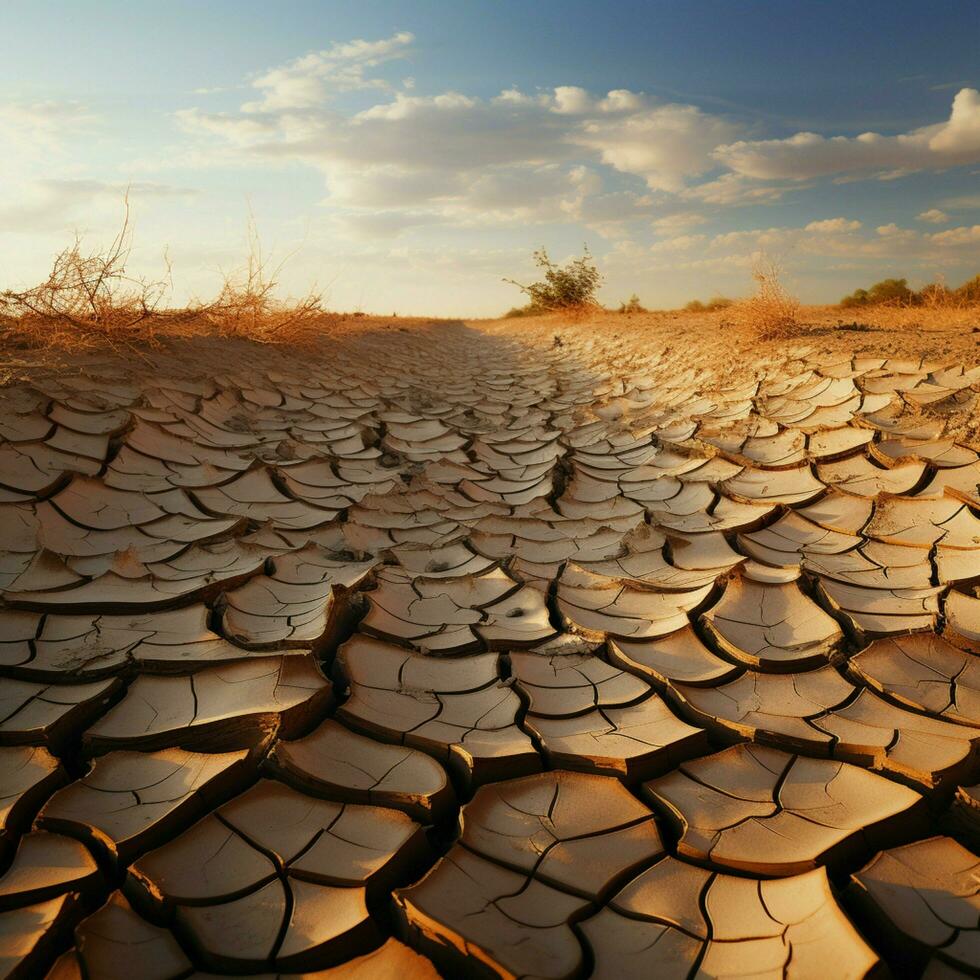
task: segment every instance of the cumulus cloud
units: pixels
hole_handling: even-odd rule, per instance
[[[835,136],[830,138],[811,132],[802,132],[785,139],[738,141],[717,147],[712,154],[718,162],[735,172],[752,178],[768,180],[777,179],[800,180],[835,174],[876,171],[893,175],[926,169],[935,169],[980,162],[980,91],[964,87],[954,97],[949,118],[943,122],[894,136],[868,132],[855,137]]]
[[[457,91],[422,93],[409,86],[396,90],[378,76],[380,67],[410,51],[414,37],[404,32],[385,39],[336,44],[260,74],[250,81],[254,95],[233,112],[213,113],[194,108],[176,114],[188,133],[218,139],[224,150],[261,165],[300,160],[322,171],[327,193],[324,202],[347,228],[388,236],[425,225],[578,222],[610,240],[633,237],[641,220],[668,239],[678,238],[697,222],[664,212],[666,201],[690,202],[697,208],[766,205],[822,176],[889,175],[980,158],[980,94],[969,88],[958,92],[947,121],[893,137],[869,133],[853,138],[803,133],[781,140],[740,140],[742,124],[692,105],[660,101],[625,88],[597,94],[573,84],[527,92],[511,87],[488,99]],[[857,232],[862,226],[855,219],[831,218],[811,222],[804,231],[827,238]],[[349,109],[339,93],[368,90],[385,92],[370,104]],[[933,208],[919,220],[941,223],[941,212]]]
[[[941,224],[948,223],[950,219],[948,214],[939,208],[932,208],[917,214],[917,220],[934,224]]]
[[[623,88],[596,94],[573,84],[527,92],[511,87],[488,99],[456,91],[421,93],[408,86],[395,90],[379,74],[380,67],[412,50],[413,35],[403,32],[381,40],[340,43],[262,73],[250,80],[254,95],[233,112],[213,113],[194,108],[176,113],[180,124],[190,133],[211,137],[256,162],[301,160],[323,171],[330,205],[349,209],[409,209],[413,227],[427,211],[434,222],[459,221],[481,214],[484,220],[553,220],[559,213],[610,234],[623,233],[632,220],[656,214],[642,192],[713,207],[769,204],[825,175],[847,180],[864,176],[893,177],[918,169],[980,161],[980,92],[965,87],[955,95],[948,120],[895,136],[868,133],[852,137],[799,133],[786,139],[746,140],[742,123],[689,104],[662,101]],[[384,90],[373,104],[352,109],[336,97],[342,92]],[[840,233],[844,226],[819,224],[808,230],[818,234]],[[920,219],[940,223],[938,208]],[[588,182],[574,176],[587,169]]]
[[[597,95],[572,84],[528,93],[512,87],[489,99],[452,91],[423,94],[408,87],[390,91],[372,104],[353,110],[336,97],[342,92],[389,88],[376,69],[411,50],[412,35],[403,32],[386,39],[336,44],[262,73],[250,81],[254,95],[233,112],[209,112],[193,107],[175,113],[180,126],[190,134],[212,138],[255,162],[299,160],[319,168],[325,176],[329,203],[343,208],[430,209],[434,221],[479,212],[550,220],[557,211],[605,227],[650,213],[641,189],[674,194],[718,168],[711,151],[741,135],[739,125],[690,105],[663,102],[624,88]],[[589,198],[601,198],[613,170],[636,181],[634,187],[614,198],[587,203]],[[756,201],[769,192],[754,193]]]
[[[739,128],[722,118],[706,114],[692,105],[647,105],[635,96],[615,108],[604,110],[604,115],[585,118],[579,132],[570,135],[573,140],[598,152],[603,162],[622,172],[640,176],[652,190],[679,191],[693,178],[715,168],[711,155],[715,147],[733,137]]]

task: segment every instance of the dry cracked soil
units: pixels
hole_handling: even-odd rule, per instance
[[[144,352],[12,356],[0,394],[0,968],[3,976],[115,980],[249,976],[367,978],[980,976],[980,466],[973,436],[979,378],[974,339],[928,354],[922,340],[822,334],[771,343],[611,318],[601,322],[507,321],[493,323],[353,321],[303,352],[192,336]]]

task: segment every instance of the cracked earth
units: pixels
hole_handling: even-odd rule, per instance
[[[980,496],[980,459],[969,438],[980,382],[974,361],[791,342],[738,351],[722,336],[700,338],[696,354],[679,352],[662,332],[556,322],[352,327],[299,354],[235,341],[188,340],[137,356],[97,354],[14,365],[0,398],[0,970],[5,976],[97,980],[231,976],[418,977],[827,977],[980,975]]]

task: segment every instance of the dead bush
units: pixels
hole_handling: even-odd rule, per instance
[[[800,302],[786,290],[781,281],[782,269],[776,260],[761,255],[753,265],[752,277],[756,284],[756,294],[733,303],[729,309],[733,321],[737,324],[756,329],[763,338],[777,338],[792,332],[798,325]]]
[[[92,253],[84,253],[81,238],[76,235],[74,242],[57,255],[47,279],[38,285],[24,291],[6,290],[0,293],[0,310],[11,331],[33,346],[57,346],[80,347],[92,346],[100,341],[126,341],[137,336],[144,339],[152,335],[152,319],[170,286],[168,263],[168,277],[157,281],[135,277],[126,272],[132,244],[128,195],[124,200],[124,215],[121,228],[107,247]]]
[[[315,287],[301,299],[280,299],[276,294],[279,276],[289,257],[272,267],[263,252],[254,221],[250,218],[248,226],[249,255],[245,267],[238,272],[224,275],[221,289],[216,299],[200,307],[200,316],[223,336],[241,337],[264,343],[281,343],[295,341],[320,321],[325,314],[322,295]]]

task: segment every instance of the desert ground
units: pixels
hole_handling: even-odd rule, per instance
[[[980,317],[931,318],[928,309],[857,315],[831,307],[806,310],[798,329],[766,334],[716,314],[587,312],[484,321],[335,316],[284,344],[215,336],[192,322],[164,327],[150,340],[36,347],[8,331],[0,340],[0,796],[0,972],[16,978],[170,978],[256,975],[346,977],[827,977],[977,975],[980,811]]]

